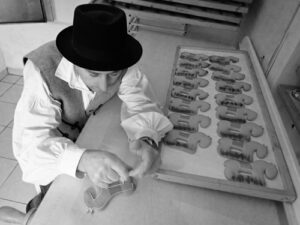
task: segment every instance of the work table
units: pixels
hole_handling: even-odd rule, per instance
[[[282,210],[282,205],[278,202],[205,189],[191,186],[167,182],[148,177],[137,180],[137,189],[130,195],[122,194],[115,197],[103,211],[95,211],[94,215],[88,214],[83,199],[83,193],[91,184],[87,178],[77,179],[62,174],[55,180],[36,213],[30,225],[67,225],[88,224],[115,225],[119,224],[128,225],[136,224],[155,225],[212,224],[234,224],[245,225],[256,224],[275,225],[283,223]],[[136,38],[141,41],[144,49],[144,54],[140,64],[141,69],[147,74],[160,101],[163,106],[168,89],[176,49],[177,45],[196,45],[202,47],[220,47],[233,49],[233,46],[225,46],[197,40],[152,33],[138,33]],[[111,151],[119,155],[128,165],[135,165],[137,158],[129,152],[126,135],[120,126],[120,117],[119,113],[121,102],[116,96],[102,107],[96,115],[91,116],[78,139],[77,144],[83,147]]]
[[[150,225],[155,224],[160,225],[205,224],[270,224],[270,225],[281,224],[278,215],[279,204],[272,201],[219,192],[183,185],[165,182],[148,177],[138,180],[136,191],[130,195],[122,194],[115,197],[103,211],[95,211],[93,215],[87,213],[88,208],[85,205],[83,199],[83,192],[92,184],[86,179],[76,179],[64,175],[57,178],[48,192],[33,219],[31,225],[45,224],[43,225],[58,224],[66,225],[87,224],[107,224],[112,225],[123,224],[125,225],[138,224]],[[119,127],[115,126],[118,119],[118,111],[120,108],[120,100],[115,98],[104,106],[100,113],[90,118],[83,132],[78,140],[79,145],[89,148],[99,148],[109,150],[117,154],[129,164],[134,165],[136,158],[129,153],[128,147],[123,144],[126,139],[124,131]],[[107,115],[111,115],[109,120]],[[110,127],[109,131],[106,127]],[[119,146],[123,146],[122,150]]]

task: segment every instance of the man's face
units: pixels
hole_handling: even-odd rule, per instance
[[[123,72],[123,70],[115,71],[100,71],[88,70],[74,65],[75,74],[76,73],[80,76],[82,80],[91,91],[96,92],[104,92],[108,91],[110,87],[112,87],[118,82],[120,77]]]

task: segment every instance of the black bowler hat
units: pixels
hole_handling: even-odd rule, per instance
[[[58,49],[63,56],[75,65],[91,70],[106,71],[112,71],[124,69],[129,67],[136,63],[140,58],[142,54],[142,48],[139,42],[127,33],[127,27],[126,16],[123,10],[113,6],[98,4],[84,4],[76,7],[74,14],[73,26],[68,27],[59,33],[56,39],[56,44]]]

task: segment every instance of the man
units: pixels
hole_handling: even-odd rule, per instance
[[[146,76],[135,66],[142,54],[142,48],[138,41],[127,34],[126,16],[122,10],[112,6],[97,4],[87,4],[78,6],[75,10],[73,25],[60,32],[57,37],[55,42],[50,42],[42,46],[25,56],[24,79],[24,88],[20,99],[16,107],[13,131],[13,150],[23,172],[23,180],[40,186],[43,192],[59,174],[67,174],[74,177],[81,177],[83,173],[88,176],[94,184],[105,188],[111,183],[118,180],[125,181],[129,176],[141,177],[151,171],[159,158],[157,146],[162,137],[172,128],[172,124],[161,112],[158,106],[151,99],[151,90]],[[131,151],[141,157],[142,161],[136,168],[130,168],[119,158],[114,154],[98,149],[86,149],[78,146],[75,142],[80,132],[90,115],[101,109],[101,106],[117,94],[123,103],[121,113],[121,125],[127,134]]]

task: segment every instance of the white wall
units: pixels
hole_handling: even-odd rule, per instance
[[[296,11],[299,4],[299,0],[260,0],[256,1],[253,1],[252,6],[243,23],[242,35],[246,35],[250,37],[255,47],[255,49],[260,59],[263,68],[266,73],[266,76],[268,76],[268,71],[272,65],[274,58],[281,43],[285,33],[288,28],[290,23],[293,18],[293,15]]]
[[[44,43],[55,39],[57,34],[66,26],[65,24],[45,23],[30,23],[28,24],[4,25],[0,25],[0,34],[1,32],[0,41],[0,49],[2,50],[5,62],[7,67],[16,73],[20,73],[23,67],[22,59],[25,54]]]
[[[283,84],[296,85],[300,86],[300,73],[299,69],[300,63],[300,9],[298,8],[297,12],[294,17],[294,18],[287,31],[285,37],[279,50],[275,61],[270,70],[268,78],[268,81],[274,94],[276,92],[278,85]]]
[[[73,22],[73,17],[74,9],[75,9],[77,5],[88,3],[91,1],[87,0],[52,0],[53,4],[54,17],[55,21],[72,24],[71,23]]]
[[[290,224],[300,224],[300,183],[300,170],[298,158],[300,150],[299,148],[300,142],[300,134],[294,126],[295,121],[292,120],[283,99],[278,91],[278,86],[281,84],[286,84],[296,86],[300,86],[300,73],[299,69],[300,63],[300,9],[299,6],[295,8],[296,12],[293,16],[292,20],[287,28],[280,45],[273,63],[269,70],[269,74],[267,78],[280,114],[282,120],[289,139],[285,142],[290,144],[290,148],[282,149],[286,153],[285,157],[298,197],[295,202],[292,203],[292,207],[290,209],[290,205],[286,205],[287,209],[288,219],[290,220]]]
[[[24,55],[44,43],[55,39],[58,33],[63,29],[68,26],[72,24],[74,11],[75,7],[78,5],[91,2],[88,0],[53,0],[54,22],[48,23],[35,23],[13,24],[0,24],[0,48],[2,51],[4,60],[8,69],[14,73],[21,74],[23,66],[22,59]],[[1,65],[0,70],[1,72]]]
[[[293,53],[289,59],[290,59],[286,64],[283,70],[282,74],[278,79],[274,85],[276,87],[280,84],[295,85],[300,86],[300,37],[299,39],[298,45],[295,49]]]

